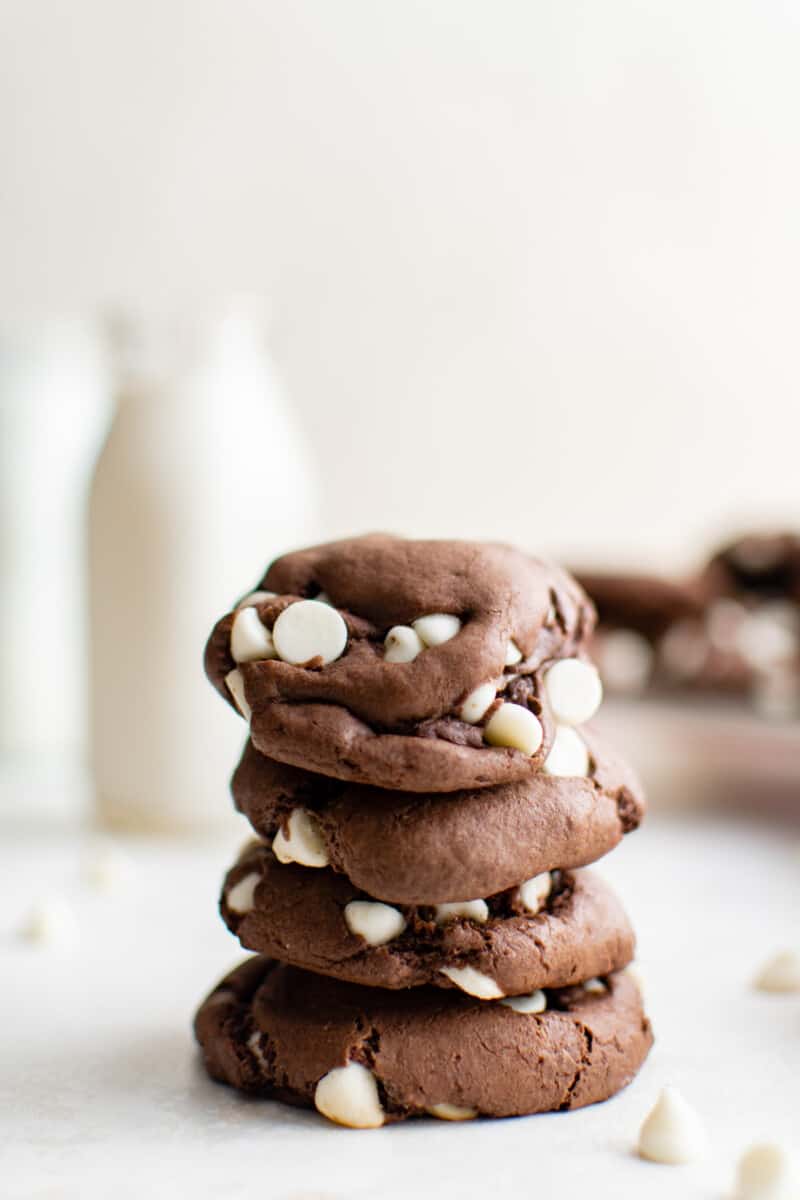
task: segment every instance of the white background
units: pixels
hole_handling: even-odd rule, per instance
[[[800,521],[798,381],[800,14],[790,0],[566,3],[459,0],[202,0],[72,1],[2,0],[0,50],[0,315],[85,311],[109,303],[172,313],[244,289],[266,294],[273,309],[272,343],[315,451],[323,483],[327,534],[367,528],[499,536],[568,556],[670,564],[690,562],[718,532],[768,519]]]

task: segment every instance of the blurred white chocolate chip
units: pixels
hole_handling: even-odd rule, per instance
[[[779,993],[796,992],[800,991],[800,954],[791,950],[787,950],[778,954],[764,965],[755,979],[755,985],[758,990]]]
[[[592,978],[585,981],[582,986],[584,991],[589,994],[603,994],[608,990],[605,984],[600,978]]]
[[[479,686],[467,695],[459,711],[460,718],[467,723],[475,724],[480,721],[496,698],[496,689],[495,684],[490,682]]]
[[[441,968],[441,973],[447,977],[459,988],[468,994],[484,1000],[490,1000],[502,998],[504,994],[493,979],[472,967],[447,967]]]
[[[251,911],[254,906],[254,896],[260,877],[259,872],[251,872],[245,876],[226,893],[226,904],[234,912],[241,915]]]
[[[547,670],[544,682],[550,707],[557,721],[570,725],[582,724],[592,718],[602,702],[602,685],[598,671],[592,664],[576,658],[559,660]]]
[[[363,901],[356,900],[348,903],[344,910],[344,918],[350,932],[361,937],[371,946],[377,946],[385,944],[397,937],[405,930],[406,922],[402,913],[396,908],[381,902]]]
[[[747,617],[747,610],[735,600],[722,598],[710,605],[706,618],[706,628],[710,644],[721,653],[729,653],[735,650],[742,625]]]
[[[486,901],[482,899],[468,900],[442,903],[435,906],[435,919],[437,924],[443,924],[458,918],[463,918],[475,921],[479,923],[485,923],[489,916],[489,910]]]
[[[79,939],[79,926],[73,910],[66,900],[60,897],[48,897],[41,900],[32,907],[20,928],[19,935],[23,940],[36,945],[59,949],[70,949]]]
[[[375,1078],[367,1068],[357,1062],[349,1062],[346,1066],[334,1068],[321,1078],[316,1086],[314,1097],[315,1106],[320,1113],[335,1123],[352,1128],[377,1128],[383,1125],[385,1117],[380,1101]]]
[[[255,607],[244,607],[236,613],[232,626],[230,643],[231,655],[236,663],[257,661],[275,657],[275,649],[271,633],[261,622]]]
[[[412,623],[414,629],[427,648],[437,646],[451,639],[458,634],[461,628],[461,621],[455,615],[440,613],[434,613],[419,618]]]
[[[417,633],[411,626],[394,626],[389,630],[384,641],[384,660],[391,663],[405,663],[413,661],[426,647]]]
[[[709,646],[705,632],[700,622],[692,617],[674,622],[661,638],[658,649],[659,656],[664,670],[675,679],[684,680],[693,678],[701,672],[708,658]]]
[[[83,877],[90,886],[102,891],[113,891],[128,880],[132,872],[129,858],[114,845],[102,844],[91,849],[83,864]]]
[[[523,656],[522,652],[516,643],[513,639],[509,639],[506,649],[505,660],[504,659],[505,666],[512,666],[517,664],[522,660]]]
[[[599,652],[601,673],[603,681],[613,691],[625,694],[636,694],[644,690],[650,678],[653,667],[654,651],[644,636],[632,630],[620,629],[609,631],[603,634]]]
[[[547,1007],[547,1000],[544,991],[537,990],[529,994],[505,998],[500,1002],[517,1013],[533,1015],[543,1012]]]
[[[292,604],[281,612],[274,624],[272,636],[277,653],[282,660],[293,665],[302,665],[318,658],[326,665],[338,659],[344,651],[347,643],[347,627],[340,613],[328,604],[313,600],[301,600]]]
[[[478,1110],[474,1108],[459,1106],[444,1102],[436,1104],[427,1107],[426,1112],[430,1115],[439,1119],[451,1121],[459,1121],[470,1120],[476,1118],[478,1114]]]
[[[240,713],[246,721],[250,721],[252,714],[251,710],[245,695],[244,679],[241,671],[237,668],[229,672],[225,677],[225,683]]]
[[[567,776],[584,777],[588,775],[590,765],[588,748],[580,736],[571,726],[559,725],[556,729],[553,743],[544,764],[544,771],[553,776],[565,777]]]
[[[537,717],[527,708],[517,704],[505,702],[501,704],[492,715],[484,728],[484,738],[490,744],[497,747],[508,747],[516,749],[530,756],[534,755],[541,746],[543,735],[542,727]]]
[[[329,865],[329,859],[319,825],[315,817],[305,809],[295,808],[290,815],[287,824],[287,833],[282,826],[273,840],[272,846],[273,852],[280,862],[285,864],[293,862],[309,867],[320,868]]]
[[[800,1193],[795,1166],[782,1146],[775,1144],[763,1144],[750,1147],[739,1160],[734,1200],[796,1200]]]
[[[243,598],[236,606],[237,611],[266,602],[273,599],[277,598],[277,593],[269,591],[254,591]]]
[[[533,915],[539,912],[544,902],[550,894],[552,889],[552,878],[550,872],[543,872],[531,878],[520,885],[518,889],[518,897],[524,908]]]
[[[651,1161],[671,1165],[685,1164],[701,1157],[706,1147],[705,1131],[699,1116],[676,1088],[668,1086],[663,1089],[656,1104],[645,1120],[640,1131],[638,1149],[640,1156]]]
[[[754,706],[761,715],[769,720],[784,721],[792,718],[800,713],[800,673],[789,664],[781,664],[758,671],[754,687],[753,696]]]
[[[747,663],[755,669],[767,670],[791,661],[800,649],[800,629],[796,610],[791,605],[765,605],[758,610],[746,615],[738,631],[737,648]]]

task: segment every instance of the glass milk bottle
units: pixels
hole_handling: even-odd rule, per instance
[[[305,449],[272,366],[262,347],[259,325],[247,315],[234,313],[164,351],[145,343],[125,373],[116,418],[97,467],[91,502],[92,759],[98,817],[106,825],[162,831],[194,831],[231,822],[228,782],[247,734],[240,717],[226,709],[202,675],[202,652],[212,625],[257,578],[271,557],[315,535],[315,487]]]

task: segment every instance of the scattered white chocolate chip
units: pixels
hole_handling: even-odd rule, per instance
[[[83,875],[85,880],[91,887],[104,891],[113,891],[130,877],[131,871],[130,859],[113,845],[101,845],[93,848],[85,860],[83,866]]]
[[[400,935],[406,927],[406,920],[398,909],[380,902],[354,900],[348,903],[344,909],[344,919],[350,931],[354,934],[362,937],[370,946],[378,946],[387,943]]]
[[[662,637],[658,649],[659,656],[664,669],[672,677],[679,680],[691,679],[699,674],[705,665],[709,650],[709,644],[703,628],[698,619],[686,618],[672,624]]]
[[[495,699],[496,695],[496,688],[494,683],[487,683],[479,686],[467,695],[459,711],[460,718],[467,723],[476,724],[481,720]]]
[[[384,1124],[384,1114],[380,1101],[375,1078],[367,1068],[357,1062],[349,1062],[346,1066],[334,1068],[319,1080],[315,1088],[314,1102],[318,1111],[335,1123],[353,1128],[377,1128]]]
[[[524,908],[533,915],[539,912],[544,902],[550,894],[552,889],[552,878],[550,872],[542,872],[521,884],[518,889],[518,897]]]
[[[654,1162],[672,1165],[684,1164],[695,1160],[703,1154],[706,1144],[705,1132],[699,1116],[675,1087],[664,1087],[657,1102],[645,1120],[640,1131],[638,1149],[640,1156]]]
[[[254,906],[254,895],[261,875],[257,872],[251,872],[245,876],[226,893],[226,904],[233,912],[241,915],[251,911]]]
[[[459,968],[455,967],[447,967],[441,968],[441,973],[447,977],[463,991],[480,999],[487,1000],[500,999],[505,995],[492,978],[478,971],[472,967],[468,966]]]
[[[556,729],[553,743],[544,764],[544,771],[553,776],[565,777],[567,776],[584,777],[588,775],[590,765],[588,748],[580,736],[571,726],[559,725]]]
[[[413,661],[425,648],[424,644],[415,630],[409,626],[394,626],[389,630],[384,641],[384,660],[391,663],[405,663]]]
[[[509,997],[500,1001],[503,1005],[518,1013],[529,1015],[534,1015],[545,1011],[547,1007],[547,1000],[544,991],[537,990],[527,995]]]
[[[501,704],[492,715],[484,728],[484,739],[493,746],[514,748],[530,756],[534,755],[541,745],[543,733],[541,724],[536,716],[527,708],[517,704],[505,702]]]
[[[315,817],[305,809],[295,808],[290,815],[286,825],[288,833],[281,827],[273,840],[272,846],[273,852],[280,862],[285,864],[293,862],[310,867],[321,868],[329,865],[329,859],[319,825]]]
[[[262,591],[258,590],[251,593],[244,597],[236,606],[237,611],[277,598],[277,593],[269,591]]]
[[[232,625],[230,643],[231,655],[236,663],[248,662],[268,659],[275,656],[275,649],[271,633],[261,622],[255,607],[246,607],[237,611]]]
[[[576,658],[559,660],[547,670],[544,681],[549,704],[557,721],[570,725],[577,725],[589,720],[596,712],[602,700],[602,685],[598,671],[592,664]]]
[[[603,633],[599,654],[602,679],[612,691],[628,694],[635,694],[644,690],[650,678],[653,667],[654,651],[644,636],[632,630],[620,629]]]
[[[458,634],[461,628],[461,621],[455,615],[440,613],[434,613],[419,618],[412,623],[414,629],[427,648],[437,646],[451,639]]]
[[[517,664],[522,660],[523,656],[522,652],[516,643],[513,639],[509,639],[506,649],[505,660],[505,666],[512,666]]]
[[[293,665],[302,665],[319,657],[325,666],[338,659],[344,651],[347,643],[347,627],[340,613],[328,604],[313,600],[299,600],[282,611],[274,623],[273,638],[276,651],[282,660]]]
[[[749,665],[757,669],[767,669],[792,661],[800,648],[800,634],[795,617],[794,623],[781,605],[769,605],[746,615],[739,629],[736,644],[741,655]]]
[[[252,714],[251,710],[245,695],[244,679],[241,671],[237,668],[229,672],[225,677],[225,683],[240,713],[246,721],[250,721]]]
[[[739,1160],[734,1200],[795,1200],[800,1193],[795,1167],[786,1151],[778,1144],[763,1144],[750,1147]]]
[[[479,923],[484,923],[488,920],[489,910],[485,900],[481,899],[468,900],[442,903],[435,906],[435,919],[437,924],[443,924],[458,918],[463,918],[475,921]]]
[[[470,1120],[476,1118],[478,1114],[478,1110],[474,1108],[459,1106],[444,1102],[429,1106],[425,1111],[430,1115],[439,1119],[451,1121],[459,1121]]]
[[[755,980],[755,985],[758,990],[779,993],[796,992],[800,991],[800,954],[794,951],[788,950],[778,954],[764,965]]]
[[[583,990],[589,994],[604,994],[608,990],[605,984],[600,978],[591,978],[583,983]]]
[[[36,945],[67,949],[77,942],[79,934],[79,926],[73,910],[65,900],[59,897],[50,897],[39,901],[29,912],[19,931],[20,938]]]

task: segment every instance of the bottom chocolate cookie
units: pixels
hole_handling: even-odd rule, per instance
[[[264,957],[254,957],[225,977],[201,1005],[194,1024],[210,1076],[242,1090],[312,1107],[339,1124],[366,1129],[419,1114],[458,1120],[481,1116],[512,1116],[580,1107],[609,1098],[633,1080],[653,1041],[637,985],[623,972],[576,987],[490,1003],[428,987],[393,993],[313,975]]]

